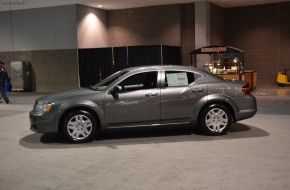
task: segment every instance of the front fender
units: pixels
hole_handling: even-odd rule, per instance
[[[62,117],[63,116],[71,110],[76,109],[83,109],[91,111],[96,115],[94,116],[98,117],[100,124],[100,126],[102,129],[106,127],[105,119],[104,114],[104,110],[101,105],[102,105],[89,100],[76,100],[70,99],[72,100],[67,100],[60,105],[59,110],[60,114],[59,115],[59,121],[61,121]]]

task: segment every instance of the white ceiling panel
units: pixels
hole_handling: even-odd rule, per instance
[[[204,0],[1,0],[0,11],[27,9],[45,7],[57,6],[75,4],[81,4],[94,7],[102,6],[101,9],[110,10],[122,9],[131,8],[151,6],[159,5],[176,4],[182,4],[191,3],[199,1],[206,1]],[[208,0],[208,1],[218,5],[225,8],[234,7],[246,6],[264,4],[283,2],[289,2],[290,0]]]

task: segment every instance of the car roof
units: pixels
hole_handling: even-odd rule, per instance
[[[151,70],[198,70],[202,71],[202,70],[195,67],[188,66],[176,65],[152,65],[150,66],[139,66],[126,68],[125,70],[130,71],[135,71],[139,70],[137,71],[144,70],[142,71]]]
[[[210,81],[214,81],[218,80],[220,81],[224,81],[224,79],[206,71],[202,69],[196,67],[180,65],[153,65],[151,66],[141,66],[131,67],[124,69],[123,70],[123,71],[127,71],[131,73],[131,74],[141,72],[147,72],[159,70],[176,71],[197,71],[197,72],[207,76],[209,82]]]

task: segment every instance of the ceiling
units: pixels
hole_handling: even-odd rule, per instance
[[[27,9],[45,7],[57,6],[73,4],[80,4],[95,7],[106,10],[111,10],[131,8],[151,6],[159,5],[176,4],[182,4],[191,3],[199,1],[206,1],[204,0],[1,0],[0,11],[12,10]],[[225,8],[233,7],[248,6],[255,5],[272,3],[285,2],[290,1],[290,0],[208,0],[208,1]],[[19,2],[17,4],[12,2]]]

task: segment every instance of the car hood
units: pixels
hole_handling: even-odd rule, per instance
[[[38,101],[44,100],[48,101],[55,101],[57,100],[69,98],[78,96],[94,94],[98,93],[101,91],[97,91],[83,88],[78,88],[76,89],[75,89],[63,91],[58,92],[43,96],[42,96],[35,100]]]

